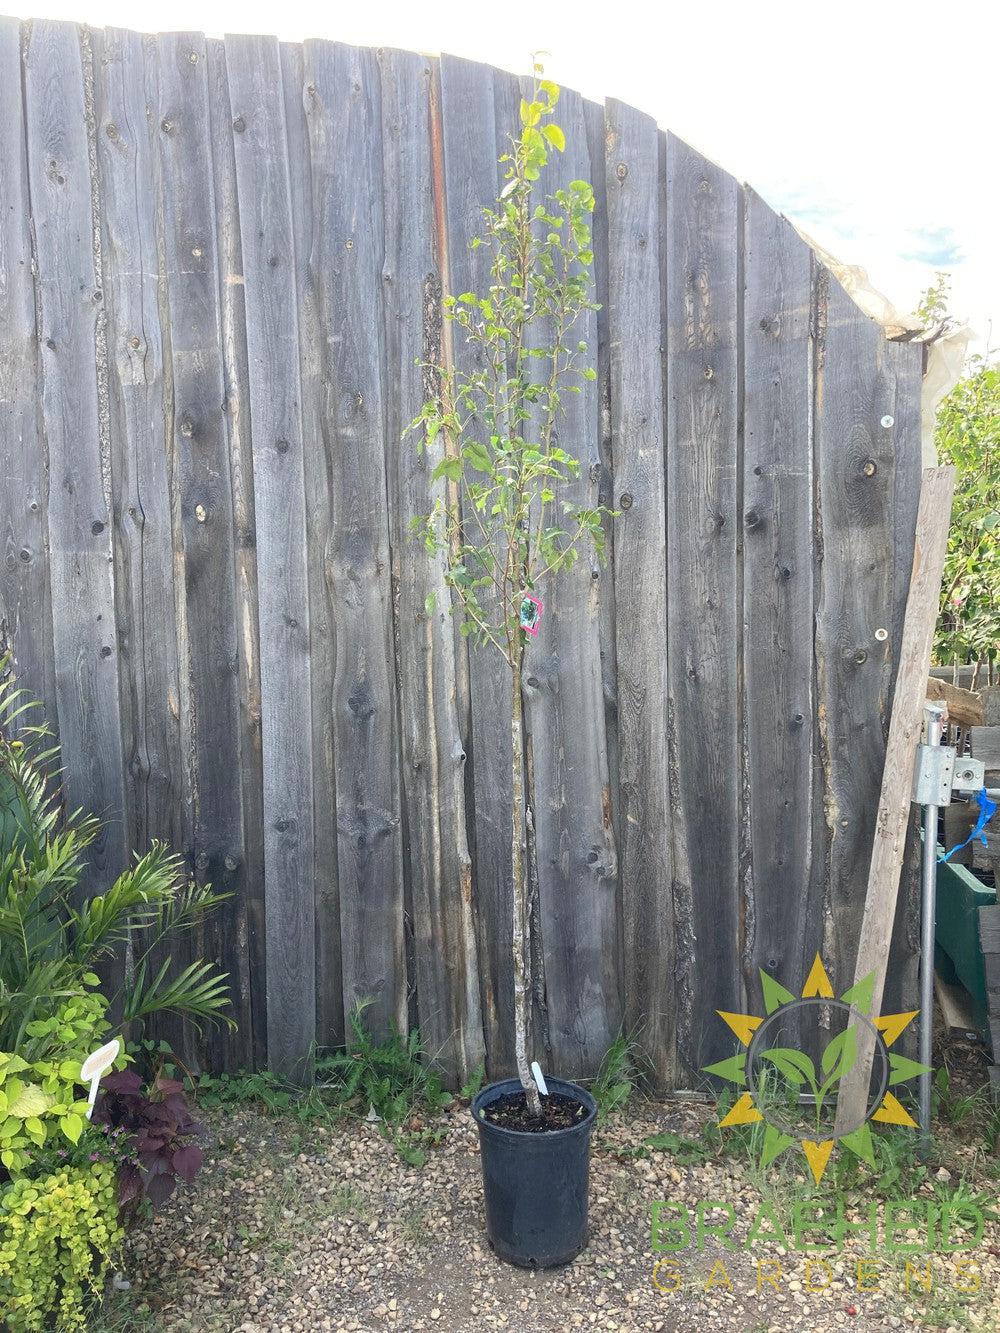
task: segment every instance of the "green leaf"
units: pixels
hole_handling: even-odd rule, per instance
[[[460,458],[448,457],[441,460],[433,470],[432,479],[436,481],[444,477],[456,482],[461,480],[464,470],[463,460]]]
[[[425,598],[424,606],[426,614],[430,616],[434,614],[436,608],[437,596],[435,592],[430,592]]]
[[[18,1095],[11,1100],[8,1106],[8,1115],[24,1120],[43,1114],[54,1102],[54,1098],[35,1085],[26,1085],[19,1089]]]
[[[542,133],[548,141],[554,147],[561,152],[565,151],[566,142],[563,130],[557,124],[552,123],[545,125],[542,129]]]
[[[463,457],[478,471],[489,475],[493,468],[493,461],[484,445],[479,442],[472,442],[463,448]]]
[[[74,1144],[78,1143],[82,1133],[84,1123],[81,1117],[73,1112],[63,1117],[60,1121],[60,1128],[68,1140]]]

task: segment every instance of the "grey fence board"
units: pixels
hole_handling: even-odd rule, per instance
[[[813,828],[822,796],[816,781],[813,648],[813,475],[811,419],[812,365],[812,253],[787,220],[773,213],[754,192],[747,188],[745,221],[743,536],[743,584],[746,774],[749,865],[747,869],[744,977],[748,994],[756,994],[761,967],[773,976],[804,981],[822,940],[822,863],[813,860]]]
[[[243,752],[240,701],[233,498],[220,315],[218,239],[206,45],[200,34],[174,34],[160,38],[159,122],[173,395],[170,424],[178,466],[184,577],[184,670],[187,676],[187,762],[192,804],[190,861],[195,876],[234,896],[212,917],[199,944],[212,957],[226,959],[239,1008],[249,1010],[246,925],[246,851],[240,775]],[[220,1040],[216,1058],[231,1066],[246,1063],[252,1026],[246,1023],[234,1037]]]
[[[215,38],[206,44],[219,273],[219,313],[225,400],[224,407],[231,474],[234,548],[237,691],[240,738],[240,775],[244,859],[243,872],[244,920],[238,922],[246,945],[231,965],[239,967],[241,987],[250,989],[249,1013],[244,1001],[244,1056],[259,1061],[266,1060],[267,1034],[265,955],[266,946],[264,876],[262,721],[256,525],[244,276],[232,121],[224,43]]]
[[[715,1018],[716,1009],[731,1011],[741,1008],[740,947],[742,903],[738,869],[740,762],[737,703],[739,613],[737,591],[737,420],[741,346],[739,260],[742,197],[737,182],[673,136],[668,136],[666,159],[667,358],[667,560],[672,576],[668,597],[670,699],[674,823],[674,905],[680,936],[689,931],[696,946],[679,956],[678,1043],[690,1080],[699,1081],[701,1066],[726,1054],[731,1039]],[[702,794],[701,805],[689,798],[693,788]]]
[[[270,1067],[289,1073],[307,1056],[315,1034],[312,765],[310,728],[299,726],[311,707],[304,473],[297,312],[294,283],[295,253],[279,44],[275,38],[227,38],[226,47],[239,198],[250,383],[250,410],[256,529],[263,761],[264,876],[283,887],[266,905],[268,1058]]]
[[[329,684],[334,674],[334,621],[326,590],[325,543],[330,521],[325,451],[314,447],[304,449],[310,626],[311,739],[314,827],[314,920],[316,1038],[320,1045],[337,1045],[344,1037],[344,1000],[337,859],[337,823],[329,814],[337,807],[333,755],[333,731]],[[281,51],[286,128],[295,235],[295,282],[299,327],[299,373],[302,401],[303,440],[315,442],[320,436],[322,354],[316,288],[311,279],[313,202],[306,104],[312,105],[313,94],[306,85],[302,46],[283,43]]]
[[[171,459],[165,430],[163,333],[160,325],[157,196],[148,183],[156,180],[155,148],[147,107],[156,104],[156,65],[146,38],[123,29],[96,35],[94,54],[97,143],[102,185],[103,262],[109,372],[119,644],[121,648],[123,731],[125,743],[127,833],[129,842],[143,851],[154,838],[180,848],[184,842],[184,783],[180,739],[180,693],[175,602]]]
[[[892,504],[895,455],[892,431],[881,424],[894,410],[895,386],[883,336],[853,303],[833,277],[818,285],[815,417],[819,502],[817,518],[821,543],[816,640],[818,696],[827,822],[826,938],[824,954],[840,979],[850,974],[856,953],[877,807],[869,795],[881,781],[893,664],[891,633],[883,641],[875,636],[878,629],[890,631],[894,623],[894,546]]]
[[[0,446],[5,468],[5,483],[0,489],[0,581],[2,585],[2,610],[0,614],[0,648],[13,654],[13,668],[33,685],[52,730],[58,728],[51,614],[49,557],[47,527],[49,478],[46,447],[39,430],[38,387],[38,345],[24,110],[21,89],[21,25],[13,19],[0,19],[0,173],[6,206],[0,210],[0,327],[5,331],[4,355],[0,357]]]
[[[337,798],[338,856],[344,1002],[348,1011],[361,1001],[372,1001],[371,1021],[381,1029],[391,1019],[404,1026],[407,1016],[403,931],[403,892],[395,678],[385,457],[385,393],[381,323],[371,317],[381,306],[383,251],[380,90],[373,52],[313,41],[306,48],[314,219],[311,273],[323,338],[321,380],[321,434],[326,457],[329,515],[325,557],[330,614],[336,624],[334,678],[329,682]]]
[[[121,730],[119,703],[119,651],[116,633],[109,457],[105,454],[98,386],[99,371],[98,318],[103,295],[96,263],[88,129],[91,119],[85,97],[80,34],[74,24],[34,23],[27,37],[24,80],[27,132],[36,149],[28,158],[38,273],[38,322],[41,345],[41,400],[50,471],[48,525],[56,693],[60,741],[75,762],[64,778],[68,805],[89,807],[105,824],[89,854],[91,886],[106,883],[122,868],[125,844]]]
[[[614,478],[611,451],[611,391],[609,325],[608,225],[605,108],[600,103],[584,102],[590,161],[589,178],[594,189],[595,207],[592,218],[595,293],[599,308],[596,313],[596,343],[594,363],[598,376],[598,457],[599,469],[598,500],[608,513],[614,511]],[[618,725],[617,720],[617,666],[615,645],[614,544],[614,520],[606,516],[604,523],[608,562],[600,582],[598,613],[604,720],[612,826],[617,851],[621,844]],[[621,913],[619,909],[618,952],[618,976],[623,976],[622,958]],[[620,861],[618,857],[620,899]]]
[[[662,319],[660,265],[660,144],[655,122],[618,101],[607,107],[608,317],[610,356],[611,444],[614,472],[614,567],[616,626],[619,771],[621,812],[619,844],[624,965],[623,987],[625,1028],[638,1037],[660,1078],[672,1083],[675,1071],[675,934],[670,826],[673,776],[668,769],[667,575],[665,497],[665,428],[661,371]]]
[[[565,577],[526,656],[526,716],[532,756],[532,800],[538,872],[541,939],[554,942],[544,955],[548,1043],[556,1065],[576,1076],[594,1076],[622,1021],[618,974],[617,855],[612,820],[600,643],[599,607],[606,572],[593,552],[587,551]],[[601,478],[599,384],[584,381],[580,394],[568,394],[558,432],[580,462],[580,476],[559,488],[555,501],[592,507],[598,504]],[[568,138],[565,154],[554,155],[541,179],[550,194],[567,180],[592,178],[582,100],[576,93],[564,92],[559,103],[560,122]],[[596,354],[598,340],[596,311],[588,311],[577,322],[570,334],[570,347],[581,339]]]
[[[199,938],[175,946],[181,962],[202,952],[229,970],[239,1031],[196,1041],[172,1025],[165,1032],[196,1065],[297,1069],[310,1047],[344,1040],[345,1012],[361,1001],[376,1034],[416,1019],[441,1070],[458,1083],[485,1057],[491,1075],[511,1071],[509,673],[495,650],[470,649],[450,614],[442,565],[407,533],[447,484],[430,481],[444,439],[423,456],[403,430],[434,386],[433,363],[470,364],[471,349],[442,318],[440,295],[489,285],[489,247],[468,247],[497,191],[524,80],[465,60],[260,38],[151,37],[0,20],[0,466],[0,631],[23,684],[41,696],[62,743],[67,797],[108,820],[87,887],[104,886],[150,838],[168,838],[197,877],[233,894]],[[593,180],[596,310],[579,324],[598,372],[559,423],[560,441],[583,465],[565,497],[609,506],[607,567],[587,557],[552,588],[526,677],[536,1049],[555,1073],[591,1076],[620,1028],[643,1044],[659,1087],[704,1085],[703,1066],[733,1049],[715,1009],[755,1007],[762,966],[794,991],[819,947],[838,986],[852,979],[910,566],[920,477],[920,348],[886,342],[784,220],[721,170],[623,103],[598,106],[564,90],[558,117],[568,136],[544,183]],[[915,841],[912,827],[893,938],[886,1003],[912,1008],[918,958]]]

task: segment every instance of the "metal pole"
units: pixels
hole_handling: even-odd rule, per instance
[[[934,1016],[934,968],[938,816],[939,806],[927,803],[924,807],[924,836],[922,858],[922,923],[921,938],[919,1062],[929,1067],[932,1059]],[[929,1139],[931,1131],[931,1071],[919,1075],[919,1107],[920,1125],[925,1139]],[[936,704],[927,704],[925,708],[926,745],[937,746],[941,745],[943,708]]]

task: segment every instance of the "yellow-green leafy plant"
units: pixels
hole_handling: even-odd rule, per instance
[[[84,1127],[88,1099],[80,1094],[80,1059],[72,1058],[57,1062],[48,1060],[29,1063],[16,1054],[0,1053],[0,1162],[10,1175],[16,1175],[27,1168],[35,1150],[54,1140],[66,1140],[72,1144],[78,1143]]]
[[[122,1240],[113,1165],[107,1162],[64,1166],[41,1180],[17,1179],[0,1192],[0,1313],[11,1333],[27,1333],[52,1328],[65,1331],[87,1328],[87,1304],[101,1296],[109,1269]]]

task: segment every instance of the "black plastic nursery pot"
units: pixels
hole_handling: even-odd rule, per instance
[[[501,1127],[484,1119],[483,1112],[494,1100],[521,1089],[518,1079],[505,1080],[483,1089],[472,1102],[472,1112],[479,1129],[488,1240],[493,1250],[501,1259],[521,1267],[550,1268],[571,1262],[586,1246],[588,1238],[588,1201],[590,1138],[598,1107],[590,1093],[573,1083],[551,1078],[546,1080],[548,1090],[577,1100],[585,1107],[585,1115],[571,1127],[543,1132],[529,1132]]]

